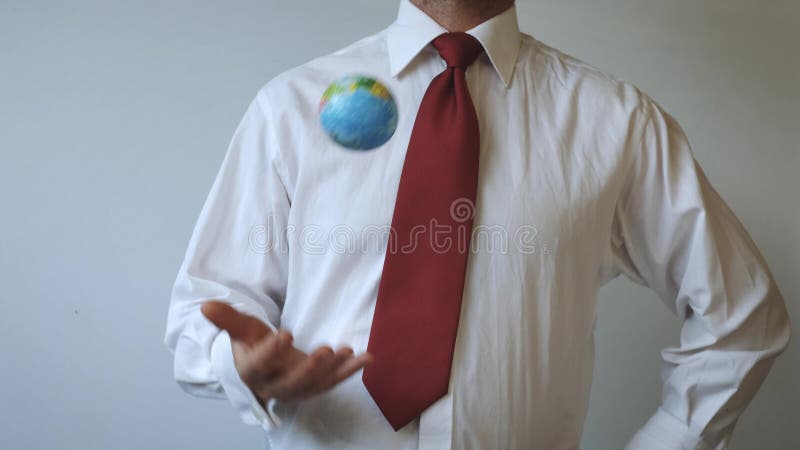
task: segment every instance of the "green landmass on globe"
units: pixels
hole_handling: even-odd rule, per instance
[[[397,127],[398,113],[396,103],[386,86],[374,78],[362,75],[348,75],[329,85],[322,95],[319,105],[320,123],[331,138],[340,145],[353,150],[369,150],[382,145],[390,139]]]

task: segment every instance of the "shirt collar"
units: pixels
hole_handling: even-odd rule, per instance
[[[387,29],[387,40],[391,73],[395,77],[436,37],[448,31],[408,0],[401,0],[396,21]],[[519,50],[521,39],[515,5],[513,5],[503,12],[466,31],[480,41],[495,69],[507,88],[510,84]]]

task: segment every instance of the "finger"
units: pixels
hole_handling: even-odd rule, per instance
[[[311,369],[305,373],[305,376],[294,385],[295,394],[301,394],[308,390],[313,389],[314,385],[326,377],[335,367],[337,356],[331,348],[327,346],[323,346],[313,352],[309,357],[316,360]]]
[[[300,397],[304,388],[312,383],[314,379],[324,372],[324,368],[329,367],[334,357],[333,351],[328,347],[321,347],[313,352],[294,368],[279,377],[275,382],[271,383],[268,389],[274,397],[281,399],[289,399],[295,397]]]
[[[353,350],[348,347],[344,347],[337,350],[335,354],[333,363],[331,365],[329,373],[334,371],[345,362],[349,359],[353,357]]]
[[[351,359],[354,358],[352,349],[348,347],[337,349],[334,360],[326,374],[316,382],[315,390],[320,391],[325,390],[332,385],[334,378],[336,378],[340,368]]]
[[[334,387],[335,386],[351,376],[356,372],[370,363],[373,359],[372,355],[367,352],[356,357],[350,357],[343,362],[323,381],[317,386],[318,390],[317,392],[323,392]]]
[[[292,334],[288,331],[284,329],[279,329],[276,336],[279,340],[279,349],[284,350],[291,348],[293,344],[293,338]]]
[[[254,344],[259,340],[268,335],[271,334],[271,330],[265,324],[255,317],[239,312],[227,303],[212,300],[204,303],[201,308],[201,311],[205,317],[221,329],[226,330],[232,339],[241,340],[249,344]]]
[[[332,363],[311,374],[306,381],[307,384],[301,386],[298,390],[298,395],[305,397],[318,394],[329,389],[353,373],[354,371],[363,366],[363,362],[350,362],[354,359],[352,349],[348,348],[343,348],[336,352]],[[354,364],[355,368],[351,368]]]

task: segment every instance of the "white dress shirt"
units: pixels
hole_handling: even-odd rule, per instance
[[[785,306],[767,266],[747,232],[706,179],[679,124],[641,90],[520,32],[514,7],[468,31],[487,50],[465,73],[481,127],[480,170],[473,234],[449,393],[406,427],[395,433],[363,386],[360,372],[325,394],[299,402],[270,401],[266,412],[239,378],[234,366],[229,337],[204,318],[198,308],[208,299],[223,300],[271,325],[292,331],[297,348],[308,352],[321,345],[349,345],[358,353],[366,350],[399,179],[417,110],[429,82],[446,67],[429,42],[446,30],[406,0],[401,1],[397,20],[385,30],[276,76],[257,92],[233,136],[227,154],[199,218],[172,293],[165,341],[175,355],[174,376],[186,391],[200,396],[227,397],[246,423],[262,425],[273,449],[575,449],[579,446],[592,378],[597,289],[620,273],[653,289],[682,322],[680,346],[663,349],[663,403],[627,445],[631,450],[725,448],[735,422],[791,335]],[[387,85],[400,109],[397,131],[387,143],[371,151],[349,151],[330,140],[318,121],[318,103],[327,85],[347,74],[367,74]]]

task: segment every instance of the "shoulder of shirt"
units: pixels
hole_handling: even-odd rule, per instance
[[[385,40],[386,29],[360,39],[344,47],[312,59],[306,62],[283,71],[267,81],[257,92],[257,98],[261,103],[278,104],[284,105],[306,95],[311,94],[298,91],[301,85],[309,82],[327,86],[330,81],[330,68],[335,66],[348,67],[357,67],[362,61],[383,58],[388,66],[388,57]]]
[[[554,89],[568,90],[578,95],[591,97],[592,101],[599,104],[621,109],[631,114],[641,113],[645,118],[660,107],[649,95],[633,83],[616,76],[570,54],[547,44],[528,34],[522,33],[523,39],[522,51],[528,54],[521,54],[521,58],[528,58],[528,63],[521,66],[526,70],[538,73],[522,74],[529,76],[541,76]]]

